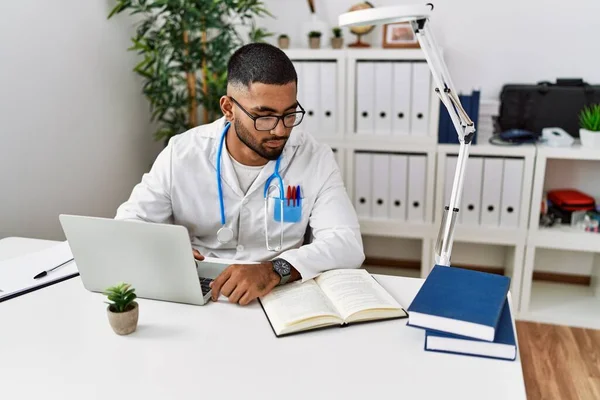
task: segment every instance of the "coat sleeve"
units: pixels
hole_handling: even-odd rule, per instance
[[[323,272],[331,269],[348,268],[360,268],[365,258],[362,239],[357,215],[347,193],[338,167],[331,153],[330,162],[334,164],[330,170],[332,171],[317,195],[309,220],[309,224],[312,231],[313,238],[312,242],[297,249],[287,250],[277,257],[287,260],[301,275],[303,282],[310,279]]]
[[[164,148],[156,159],[150,171],[142,176],[141,182],[134,187],[128,200],[119,207],[116,214],[115,219],[124,220],[133,220],[158,223],[169,223],[172,219],[171,186],[173,140]]]

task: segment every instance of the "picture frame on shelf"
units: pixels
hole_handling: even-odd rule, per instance
[[[382,48],[420,48],[420,45],[410,23],[404,22],[400,23],[385,24],[383,30],[383,39]]]

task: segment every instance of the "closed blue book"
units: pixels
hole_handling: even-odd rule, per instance
[[[510,278],[505,276],[460,268],[435,265],[407,310],[409,315],[408,325],[411,326],[459,335],[493,342],[496,329],[509,288]]]
[[[505,301],[503,309],[498,324],[495,338],[493,342],[482,341],[471,338],[445,333],[426,330],[425,345],[425,351],[441,352],[506,360],[515,361],[517,353],[517,345],[508,301]]]

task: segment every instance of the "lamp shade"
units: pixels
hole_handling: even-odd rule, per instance
[[[430,3],[425,5],[412,5],[392,6],[368,9],[349,12],[340,15],[338,21],[338,26],[351,26],[377,24],[383,24],[403,22],[407,22],[429,17],[433,7]]]

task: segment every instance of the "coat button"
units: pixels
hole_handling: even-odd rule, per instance
[[[244,246],[243,245],[239,245],[236,247],[237,251],[241,251],[240,252],[244,250]]]

